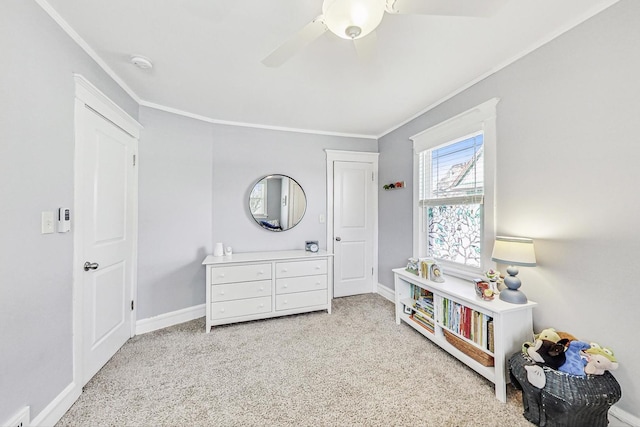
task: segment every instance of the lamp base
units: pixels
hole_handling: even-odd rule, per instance
[[[521,291],[507,288],[500,291],[499,298],[504,301],[515,304],[527,304],[528,300],[525,294]]]

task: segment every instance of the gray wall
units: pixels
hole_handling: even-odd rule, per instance
[[[42,211],[53,211],[62,206],[73,208],[74,134],[74,72],[82,74],[133,116],[137,118],[137,104],[120,89],[59,27],[34,1],[4,0],[0,3],[0,51],[2,56],[0,70],[0,219],[2,225],[0,244],[0,423],[6,420],[25,405],[30,405],[32,419],[72,381],[72,285],[73,221],[71,233],[42,235],[40,231],[40,215]]]
[[[412,168],[409,136],[493,97],[502,98],[498,105],[497,230],[499,234],[534,237],[539,265],[535,268],[522,268],[523,291],[540,305],[534,310],[535,330],[552,327],[613,348],[621,367],[613,373],[622,386],[623,396],[618,407],[640,418],[640,345],[635,337],[628,335],[639,324],[638,307],[640,288],[635,282],[640,273],[640,228],[637,224],[640,207],[637,185],[640,180],[639,158],[640,110],[640,28],[637,24],[640,2],[624,0],[611,8],[395,131],[380,139],[380,168],[385,171]],[[411,254],[412,236],[404,225],[380,219],[380,259],[382,283],[393,288],[389,259],[400,265]],[[412,210],[410,194],[381,194],[380,210],[382,216],[387,209]]]
[[[212,253],[214,242],[222,242],[237,252],[273,250],[303,249],[305,240],[318,240],[321,247],[326,248],[326,224],[319,223],[318,216],[326,213],[326,157],[324,149],[334,149],[377,152],[377,141],[373,140],[235,127],[206,123],[142,106],[139,119],[144,128],[140,141],[139,201],[138,320],[205,303],[205,270],[201,263],[205,256]],[[249,214],[248,201],[251,188],[263,176],[276,173],[287,175],[297,180],[307,195],[307,211],[300,224],[286,232],[271,232],[260,227]]]

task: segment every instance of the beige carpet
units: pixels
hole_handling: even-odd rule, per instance
[[[375,294],[334,299],[333,313],[320,312],[218,327],[209,334],[204,334],[204,318],[132,338],[86,386],[80,398],[60,421],[58,426],[347,426],[532,426],[524,419],[520,393],[508,385],[508,402],[504,405],[495,399],[493,385],[420,335],[407,325],[396,325],[393,304]]]

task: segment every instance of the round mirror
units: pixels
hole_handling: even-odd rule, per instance
[[[251,191],[249,199],[249,206],[250,212],[255,221],[262,227],[267,230],[274,231],[284,231],[292,228],[300,222],[306,210],[306,196],[301,186],[293,179],[284,175],[270,175],[262,178],[254,185]]]

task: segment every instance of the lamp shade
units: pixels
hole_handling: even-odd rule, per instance
[[[323,15],[324,21],[331,32],[344,39],[359,39],[371,33],[381,22],[385,12],[386,0],[325,0],[323,4]]]
[[[536,260],[533,242],[533,240],[528,238],[508,237],[496,236],[495,242],[492,254],[492,260],[499,263],[517,266],[526,266],[531,267],[536,266]]]

